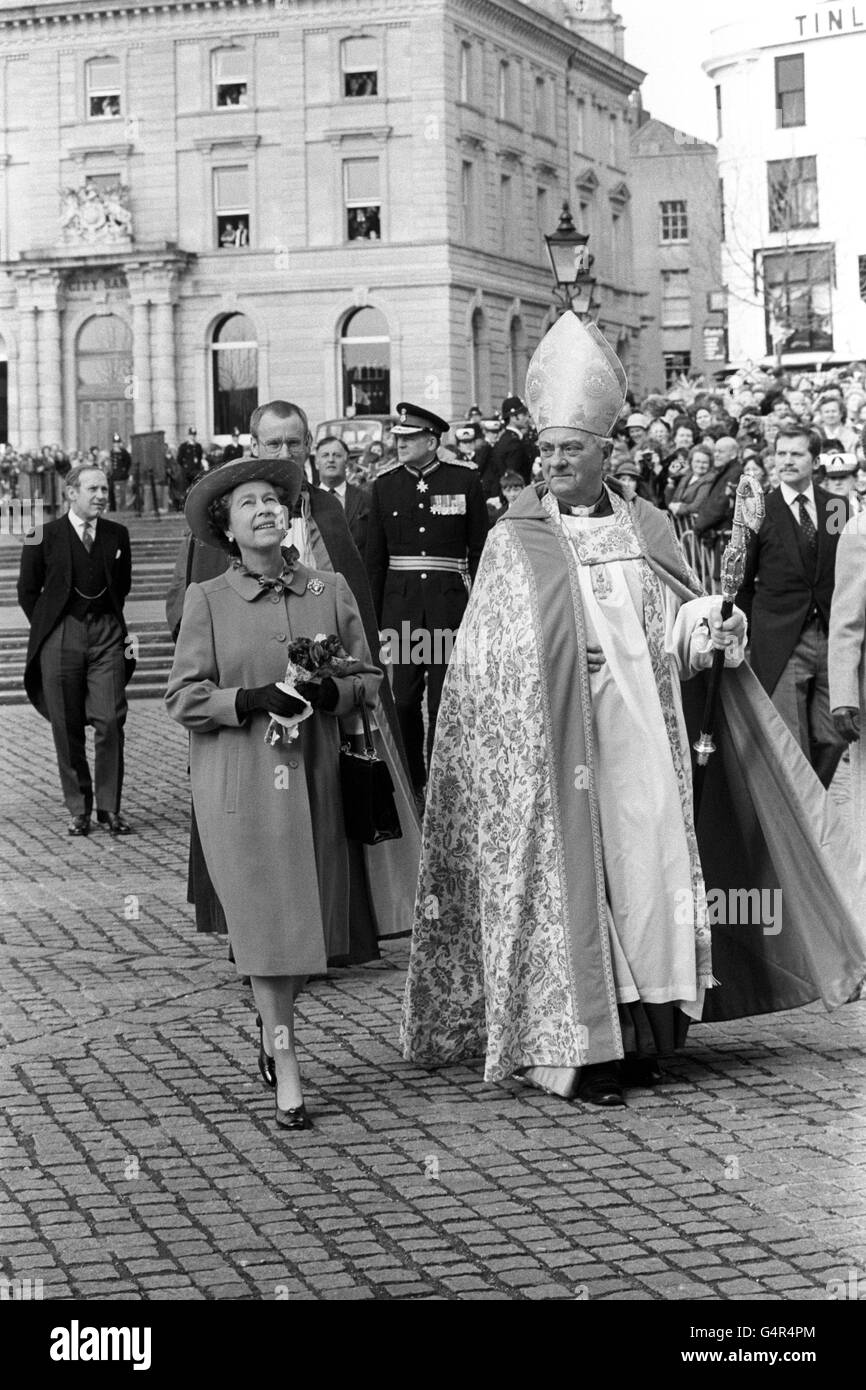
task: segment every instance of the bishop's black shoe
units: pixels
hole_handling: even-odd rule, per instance
[[[625,1105],[622,1087],[615,1063],[605,1062],[582,1067],[576,1095],[579,1100],[598,1106],[612,1107]]]
[[[67,833],[72,836],[87,836],[91,828],[91,820],[89,814],[81,814],[70,819],[67,825]]]
[[[662,1080],[662,1072],[657,1060],[652,1058],[627,1057],[620,1065],[620,1072],[622,1084],[626,1087],[638,1087],[651,1088],[659,1084]]]

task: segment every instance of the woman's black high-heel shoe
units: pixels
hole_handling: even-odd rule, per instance
[[[263,1037],[263,1026],[261,1016],[257,1014],[256,1021],[259,1031],[259,1042],[258,1065],[260,1073],[265,1084],[272,1088],[276,1088],[277,1082],[275,1067],[275,1059],[265,1051]]]
[[[306,1111],[303,1101],[300,1106],[292,1109],[282,1109],[276,1103],[275,1118],[278,1127],[289,1130],[307,1130],[313,1128],[312,1123]]]

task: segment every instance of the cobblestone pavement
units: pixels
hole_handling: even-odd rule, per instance
[[[316,981],[302,1000],[299,1036],[315,1130],[291,1137],[273,1129],[273,1098],[256,1077],[252,1001],[228,964],[224,940],[196,936],[185,900],[185,737],[155,702],[140,702],[130,714],[126,811],[140,833],[127,840],[66,838],[49,728],[29,707],[3,711],[0,865],[4,978],[2,1103],[3,1261],[7,1276],[43,1281],[44,1298],[189,1299],[816,1299],[866,1293],[866,1126],[864,1001],[829,1016],[818,1007],[758,1020],[694,1029],[688,1050],[669,1065],[667,1085],[655,1092],[631,1093],[627,1109],[605,1113],[513,1085],[486,1086],[473,1066],[431,1074],[401,1061],[396,1040],[407,945],[393,942],[384,962]]]

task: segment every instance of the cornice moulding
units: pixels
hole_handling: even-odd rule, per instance
[[[193,139],[192,144],[195,149],[210,154],[217,150],[225,148],[240,148],[250,151],[256,149],[261,142],[261,136],[257,134],[225,134],[227,135],[206,136]]]
[[[389,124],[369,127],[348,127],[328,128],[323,130],[319,133],[308,136],[308,142],[328,141],[335,144],[340,144],[352,140],[373,140],[379,143],[383,143],[393,134],[393,127]]]
[[[127,159],[134,151],[134,145],[130,142],[101,145],[92,145],[68,147],[63,157],[76,162],[85,162],[88,158],[106,156],[121,159]]]

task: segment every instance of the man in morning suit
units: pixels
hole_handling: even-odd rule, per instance
[[[828,635],[837,545],[848,515],[846,499],[832,496],[813,483],[813,470],[822,445],[818,436],[802,426],[793,425],[780,429],[775,446],[775,462],[781,486],[767,497],[765,518],[757,535],[750,543],[744,581],[736,602],[750,619],[751,666],[795,737],[823,785],[829,787],[845,746],[830,715],[828,677]]]
[[[362,556],[365,552],[369,506],[369,497],[366,490],[347,481],[349,454],[347,446],[337,436],[325,436],[316,443],[315,458],[321,489],[333,495],[343,508],[348,527],[357,548]]]
[[[487,506],[475,464],[457,460],[442,462],[437,456],[440,438],[449,429],[446,422],[425,409],[405,402],[397,405],[399,421],[393,428],[399,460],[381,470],[372,484],[366,551],[366,564],[380,628],[397,636],[396,660],[392,649],[394,695],[413,786],[419,799],[427,782],[422,709],[426,675],[428,725],[427,754],[429,760],[451,641],[464,613],[489,526]]]
[[[131,587],[131,553],[127,528],[105,518],[109,494],[107,474],[89,464],[71,469],[66,482],[70,513],[44,526],[41,540],[32,532],[23,546],[17,599],[31,623],[24,683],[29,699],[52,726],[62,790],[69,817],[68,834],[82,836],[89,833],[95,792],[97,818],[113,836],[130,833],[131,828],[120,813],[123,772],[124,727],[127,710],[125,687],[136,665],[129,655],[123,605]],[[95,730],[95,763],[93,780],[86,759],[85,727],[89,722]]]

